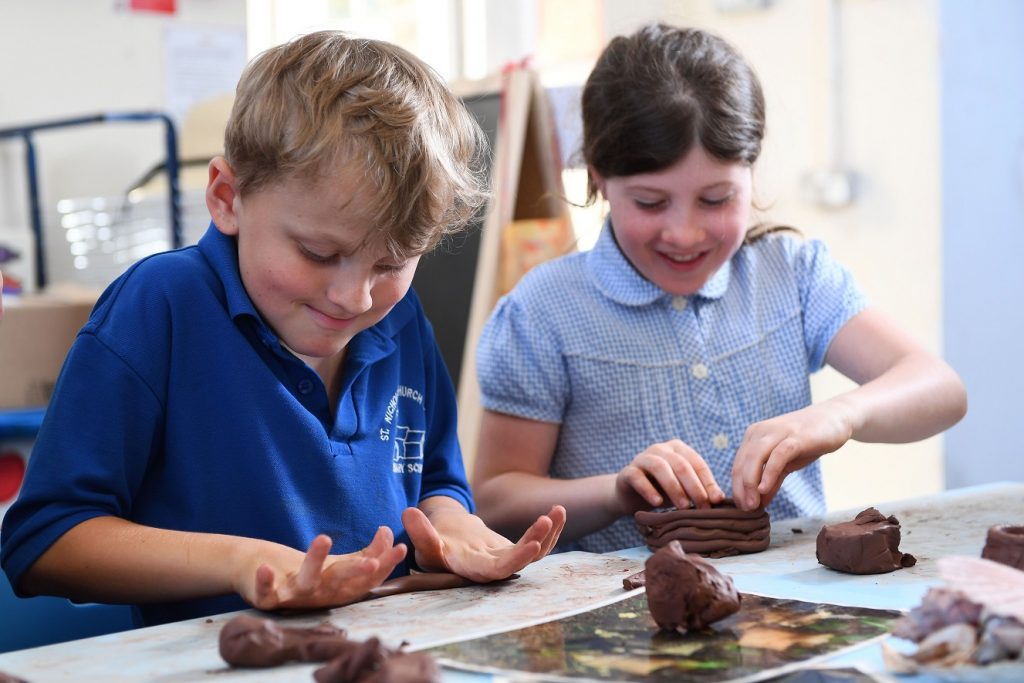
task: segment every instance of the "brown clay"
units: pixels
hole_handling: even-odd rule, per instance
[[[646,561],[645,568],[647,601],[651,614],[660,628],[667,630],[700,630],[738,611],[740,606],[740,596],[731,579],[717,571],[713,565],[695,554],[687,554],[679,541],[674,540],[658,550]]]
[[[898,548],[901,537],[899,520],[894,516],[885,517],[874,507],[862,511],[851,521],[823,526],[816,539],[816,556],[820,563],[835,570],[855,574],[872,574],[885,573],[917,564],[914,555],[901,553]]]
[[[637,511],[634,516],[649,549],[654,550],[663,547],[672,541],[679,541],[685,552],[718,557],[747,553],[761,552],[770,545],[770,519],[765,509],[746,511],[737,508],[731,499],[726,499],[723,503],[709,508],[670,509],[663,511]]]
[[[981,557],[1013,567],[1024,571],[1024,526],[1000,525],[991,527],[987,533],[986,542],[982,552]]]

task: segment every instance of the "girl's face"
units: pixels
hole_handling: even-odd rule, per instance
[[[622,252],[640,274],[666,292],[675,295],[689,295],[698,291],[739,248],[749,226],[752,189],[751,167],[741,162],[723,162],[710,155],[698,145],[673,165],[660,171],[619,177],[603,178],[591,168],[590,172],[596,186],[609,203],[613,233]]]

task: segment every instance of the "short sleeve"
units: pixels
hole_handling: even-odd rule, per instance
[[[836,333],[854,316],[865,308],[868,302],[849,271],[832,258],[827,246],[817,239],[797,243],[794,266],[803,313],[804,338],[811,372],[823,368],[827,351]]]
[[[561,423],[568,392],[565,366],[557,337],[548,326],[538,307],[528,307],[515,296],[523,290],[517,290],[501,299],[485,326],[477,347],[477,371],[484,409],[545,422]]]

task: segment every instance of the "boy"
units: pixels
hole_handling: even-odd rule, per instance
[[[71,349],[40,432],[21,495],[4,520],[0,560],[20,594],[57,594],[76,600],[136,603],[138,620],[147,625],[243,608],[326,607],[353,602],[393,573],[406,573],[406,545],[394,545],[393,530],[404,529],[421,569],[451,571],[481,582],[504,578],[550,551],[565,521],[562,507],[540,517],[516,545],[486,528],[474,514],[457,441],[453,389],[410,283],[419,258],[447,232],[464,227],[482,201],[479,128],[429,67],[394,45],[320,31],[265,52],[244,71],[226,131],[225,157],[211,161],[206,199],[214,223],[197,246],[145,259],[109,286]]]

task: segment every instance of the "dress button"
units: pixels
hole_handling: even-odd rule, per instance
[[[297,384],[297,388],[300,393],[304,395],[309,394],[313,390],[314,386],[313,382],[309,379],[301,379]]]
[[[712,442],[714,447],[719,450],[722,450],[728,447],[729,443],[729,440],[726,434],[722,433],[714,435]]]
[[[685,309],[688,305],[688,301],[685,297],[681,296],[677,296],[672,298],[672,307],[677,311],[681,311]]]
[[[697,379],[704,379],[708,377],[709,371],[706,365],[702,363],[697,363],[692,366],[691,371],[692,375]]]

